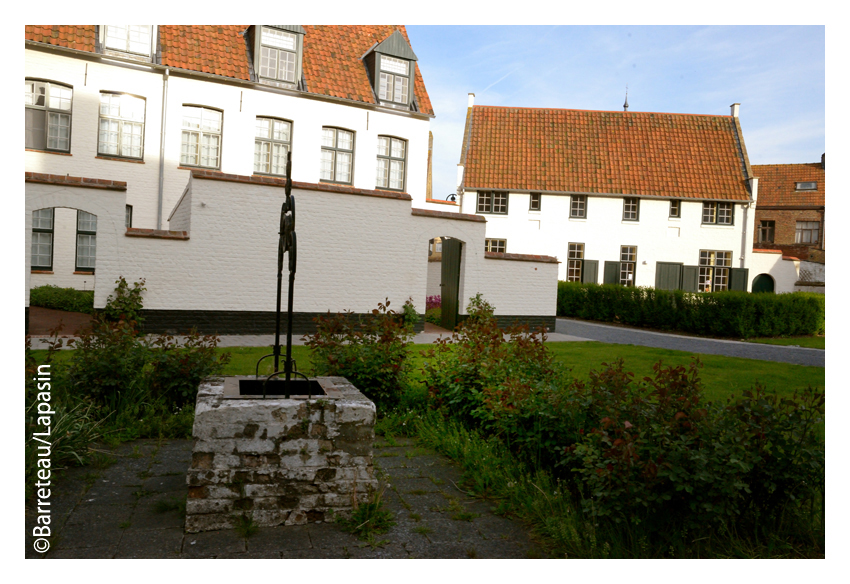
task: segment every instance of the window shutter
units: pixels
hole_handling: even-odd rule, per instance
[[[681,285],[682,264],[666,262],[657,262],[656,267],[655,288],[662,290],[673,290],[680,289]]]
[[[604,266],[604,275],[603,284],[618,284],[619,280],[620,262],[605,261]]]
[[[598,283],[598,260],[583,260],[582,283],[592,283],[594,284]]]
[[[690,292],[697,292],[698,288],[699,274],[699,266],[682,266],[682,284],[681,289]]]
[[[25,108],[25,117],[26,133],[25,148],[42,150],[46,149],[46,111],[27,108]]]
[[[730,268],[730,273],[729,290],[742,291],[747,291],[748,277],[748,268]]]

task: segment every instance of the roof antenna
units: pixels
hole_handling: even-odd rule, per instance
[[[623,104],[624,111],[628,111],[629,106],[628,101],[628,86],[626,86],[626,96],[624,106]]]

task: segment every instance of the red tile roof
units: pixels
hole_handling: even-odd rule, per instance
[[[738,145],[734,117],[724,116],[637,112],[622,112],[473,106],[464,180],[465,188],[565,192],[624,194],[651,196],[745,200],[750,198],[744,171],[745,160]]]
[[[95,25],[74,26],[54,25],[25,25],[25,39],[57,46],[91,52],[95,52]]]
[[[405,27],[401,25],[305,26],[303,68],[308,93],[324,95],[372,104],[376,103],[365,65],[361,58],[371,47],[389,37],[397,29],[409,41]],[[243,33],[248,29],[248,25],[216,25],[188,26],[158,25],[161,54],[161,65],[242,80],[250,80],[249,54]],[[26,25],[26,40],[95,52],[95,26],[46,26]],[[430,115],[434,113],[418,64],[415,69],[414,94],[420,111]]]
[[[768,206],[825,206],[825,171],[820,162],[816,163],[763,165],[752,165],[753,175],[759,178],[757,207]],[[796,191],[796,182],[817,182],[817,189],[813,191]]]

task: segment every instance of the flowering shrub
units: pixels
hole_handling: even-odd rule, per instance
[[[441,295],[435,295],[431,296],[426,296],[426,311],[432,309],[441,307]]]

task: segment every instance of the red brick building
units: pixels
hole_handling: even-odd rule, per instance
[[[825,246],[824,241],[825,219],[825,153],[819,163],[762,165],[752,165],[754,175],[759,178],[759,184],[755,223],[754,244],[756,248],[781,250],[783,255],[825,264]]]

